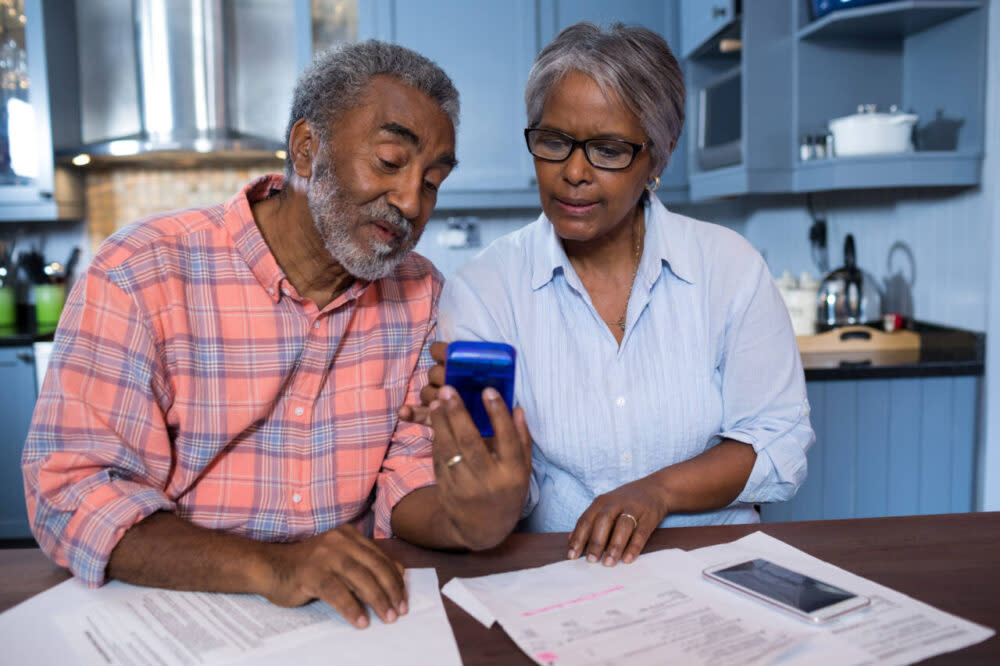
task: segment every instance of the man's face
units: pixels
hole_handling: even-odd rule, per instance
[[[319,146],[313,165],[308,194],[309,206],[317,229],[332,257],[354,277],[373,280],[387,275],[417,243],[436,202],[438,188],[454,166],[454,128],[447,115],[428,96],[393,77],[377,75],[367,86],[360,105],[345,112],[327,133],[327,141]]]

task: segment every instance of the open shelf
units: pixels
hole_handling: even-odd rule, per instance
[[[918,151],[909,153],[835,158],[800,162],[794,170],[793,192],[807,192],[846,189],[867,189],[877,187],[950,186],[971,186],[979,183],[982,155],[959,153],[951,151]]]
[[[972,10],[982,8],[980,0],[900,0],[896,2],[836,10],[809,24],[798,31],[799,39],[836,39],[845,38],[853,40],[899,38],[911,35]]]

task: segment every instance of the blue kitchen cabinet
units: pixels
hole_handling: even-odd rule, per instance
[[[629,0],[610,3],[605,0],[544,0],[540,14],[541,44],[546,44],[566,27],[581,21],[590,21],[606,27],[618,22],[646,27],[664,37],[670,45],[683,70],[684,63],[679,46],[680,22],[679,4],[675,1],[665,2],[661,0]],[[682,132],[668,165],[661,177],[661,184],[656,194],[667,204],[688,202],[687,154],[688,134],[686,129]]]
[[[808,478],[791,502],[762,505],[762,519],[768,522],[967,512],[975,507],[975,476],[976,426],[980,403],[981,377],[975,376],[809,381],[807,387],[816,442],[808,454]]]
[[[457,137],[458,166],[445,182],[439,196],[438,208],[489,207],[538,207],[531,158],[524,145],[523,132],[525,121],[523,94],[528,73],[540,44],[535,0],[513,0],[501,3],[469,2],[462,0],[441,0],[431,3],[418,3],[395,0],[379,0],[374,5],[371,22],[362,21],[361,30],[366,35],[404,45],[437,62],[453,80],[461,96],[461,120]]]
[[[736,20],[736,0],[680,0],[680,38],[681,54],[685,57],[689,56],[711,38]]]
[[[526,124],[524,105],[524,87],[535,56],[560,30],[577,21],[588,20],[605,25],[618,22],[649,27],[673,42],[678,31],[677,3],[654,0],[625,0],[611,4],[594,0],[512,0],[503,3],[442,0],[431,3],[415,3],[398,0],[376,0],[359,7],[358,36],[395,42],[413,49],[437,62],[452,78],[461,95],[461,118],[457,139],[459,167],[446,179],[439,196],[437,209],[538,208],[539,203],[532,160],[524,145],[523,130]],[[687,200],[686,160],[682,142],[663,177],[659,194],[667,202]]]
[[[0,347],[0,423],[4,424],[0,432],[0,539],[21,539],[31,537],[27,516],[21,468],[21,456],[36,398],[35,373],[33,354],[30,346]]]

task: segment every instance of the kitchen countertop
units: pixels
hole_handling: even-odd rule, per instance
[[[857,355],[845,355],[844,359],[831,364],[831,354],[803,354],[802,359],[807,381],[938,377],[957,376],[983,376],[985,366],[985,334],[920,322],[913,322],[909,328],[921,336],[919,353],[914,353],[912,358],[901,361],[889,355],[881,357],[874,355],[871,359],[857,360]]]
[[[983,376],[985,364],[985,334],[930,324],[915,322],[909,328],[922,336],[918,359],[902,362],[876,358],[860,361],[856,360],[856,356],[845,355],[845,359],[831,363],[831,355],[803,354],[803,365],[807,381],[818,380],[849,380],[875,378],[903,378],[961,376]],[[40,341],[51,341],[54,334],[22,329],[6,333],[0,332],[0,347],[27,346]]]

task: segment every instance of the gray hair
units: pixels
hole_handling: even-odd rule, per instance
[[[424,93],[434,101],[449,118],[456,129],[459,123],[459,95],[448,75],[434,62],[405,47],[369,39],[363,42],[347,44],[319,53],[298,78],[293,95],[290,115],[285,134],[285,144],[287,148],[293,126],[301,119],[307,119],[323,141],[334,122],[345,112],[360,105],[362,92],[374,76],[381,75],[392,76]],[[290,153],[285,160],[285,176],[290,176],[293,171]]]
[[[581,22],[568,27],[543,49],[534,62],[526,84],[525,99],[529,127],[536,127],[540,122],[546,97],[551,87],[570,71],[578,71],[594,79],[606,94],[610,92],[621,100],[637,117],[652,142],[650,150],[655,174],[659,174],[669,162],[671,147],[679,137],[685,117],[685,88],[681,69],[666,41],[653,31],[640,27],[629,27],[617,22],[606,31],[591,22]]]

